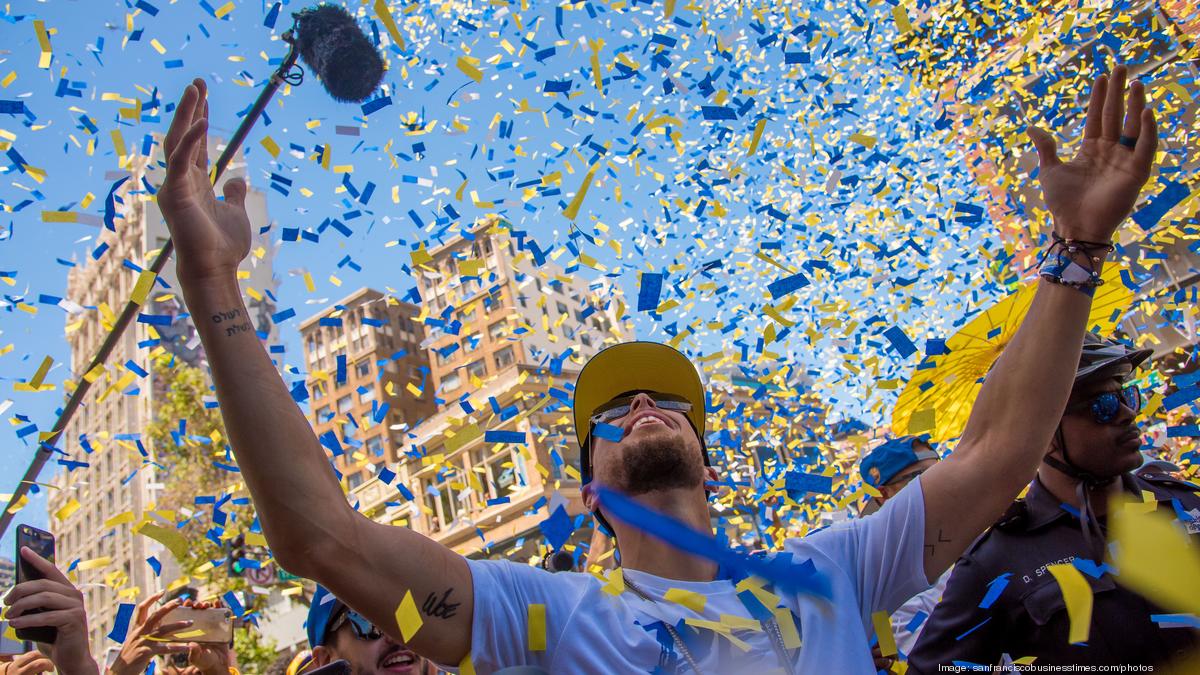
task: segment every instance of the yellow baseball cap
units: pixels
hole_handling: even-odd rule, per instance
[[[590,430],[590,418],[598,407],[627,392],[642,390],[682,396],[692,404],[687,416],[703,442],[705,427],[705,394],[702,382],[694,365],[684,354],[665,344],[646,341],[632,341],[611,346],[599,352],[586,363],[577,378],[573,401],[573,416],[582,459],[586,466],[587,441]]]

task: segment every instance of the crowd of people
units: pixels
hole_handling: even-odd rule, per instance
[[[572,394],[585,506],[614,538],[618,568],[607,579],[575,571],[558,574],[513,562],[468,560],[411,530],[378,524],[351,509],[309,425],[253,332],[228,332],[201,319],[245,310],[235,273],[251,242],[243,182],[231,179],[216,200],[208,179],[206,85],[199,79],[184,92],[165,140],[168,173],[157,198],[178,250],[177,276],[206,350],[232,446],[276,560],[287,570],[318,582],[306,625],[309,648],[287,666],[288,675],[341,665],[351,673],[430,673],[441,667],[473,672],[759,672],[852,673],[887,672],[935,673],[944,664],[996,665],[1034,656],[1038,664],[1157,665],[1174,662],[1200,649],[1196,628],[1164,626],[1161,609],[1105,572],[1106,508],[1114,492],[1153,496],[1158,509],[1200,534],[1200,496],[1167,465],[1144,462],[1136,420],[1141,392],[1129,382],[1150,353],[1085,331],[1090,302],[1115,237],[1152,170],[1158,134],[1141,82],[1126,89],[1126,70],[1120,67],[1094,83],[1078,155],[1060,160],[1053,135],[1032,126],[1028,131],[1040,157],[1039,178],[1053,222],[1036,296],[1023,324],[986,378],[962,437],[944,457],[926,438],[895,438],[875,448],[861,462],[862,479],[876,494],[860,516],[787,542],[771,557],[772,580],[752,574],[758,567],[679,546],[680,533],[711,533],[708,487],[719,478],[706,447],[705,391],[695,367],[683,354],[663,344],[630,341],[601,351],[583,366]],[[56,641],[0,665],[0,674],[100,672],[88,649],[82,595],[53,564],[23,550],[45,578],[17,585],[5,600],[13,627],[56,626]],[[238,672],[231,646],[171,640],[184,625],[164,621],[174,607],[204,603],[152,596],[140,603],[121,650],[105,670],[121,675],[152,669],[192,675]],[[1068,560],[1085,570],[1094,596],[1090,640],[1071,642],[1064,596],[1047,567]],[[664,517],[657,532],[616,506],[615,492]],[[892,636],[876,635],[880,612],[892,619]]]

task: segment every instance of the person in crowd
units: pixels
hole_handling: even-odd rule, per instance
[[[231,444],[276,559],[286,570],[319,581],[373,624],[439,665],[471,665],[477,673],[524,665],[557,673],[673,671],[737,673],[762,671],[862,673],[874,671],[868,641],[874,612],[891,612],[945,571],[1032,479],[1068,397],[1094,290],[1114,233],[1129,214],[1152,169],[1158,134],[1141,83],[1134,82],[1126,103],[1124,66],[1094,82],[1081,149],[1073,160],[1061,161],[1051,134],[1031,126],[1029,132],[1040,157],[1039,178],[1055,230],[1029,313],[984,384],[957,449],[890,499],[878,513],[784,542],[792,561],[812,568],[829,589],[828,601],[797,593],[755,595],[737,589],[742,581],[707,558],[686,553],[620,519],[609,519],[593,480],[700,532],[713,536],[705,484],[718,478],[706,449],[705,394],[696,367],[668,345],[635,341],[607,348],[589,360],[576,380],[572,403],[586,507],[614,533],[624,581],[616,588],[588,574],[546,571],[505,561],[471,561],[415,531],[374,522],[350,507],[310,426],[256,335],[236,278],[251,241],[243,180],[226,181],[223,200],[215,199],[208,172],[206,88],[201,79],[186,87],[164,141],[167,174],[157,198],[177,249],[177,278],[204,345]]]
[[[876,489],[880,495],[870,497],[864,509],[864,513],[874,513],[912,481],[935,465],[941,459],[935,448],[926,440],[920,437],[906,436],[887,440],[871,450],[860,462],[860,471],[863,481]],[[950,571],[941,574],[932,586],[905,601],[891,616],[894,637],[900,658],[905,658],[915,644],[924,620],[929,616],[940,598]],[[882,657],[877,643],[872,652],[878,669],[889,669],[896,657]]]
[[[966,662],[989,665],[1033,655],[1039,665],[1114,665],[1162,666],[1200,646],[1200,631],[1179,624],[1161,623],[1156,616],[1169,613],[1121,584],[1105,564],[1105,514],[1113,494],[1124,492],[1137,502],[1151,494],[1159,510],[1185,521],[1180,524],[1200,545],[1200,488],[1176,478],[1158,462],[1142,467],[1141,438],[1135,419],[1143,401],[1136,385],[1127,383],[1133,372],[1152,353],[1089,333],[1085,338],[1071,396],[1026,497],[1016,502],[960,559],[909,660],[909,673],[936,673],[940,664]],[[1061,589],[1047,566],[1074,561],[1093,591],[1090,636],[1084,645],[1068,643],[1070,621]],[[996,584],[1004,584],[998,596],[984,601]]]
[[[323,667],[334,661],[346,660],[353,675],[384,675],[391,673],[410,675],[433,675],[436,671],[428,662],[401,643],[394,640],[360,614],[347,606],[325,588],[318,585],[314,594],[306,623],[306,631],[311,653],[311,665],[308,669]]]
[[[43,578],[25,581],[14,586],[3,600],[7,607],[6,618],[13,629],[48,627],[56,628],[56,637],[53,643],[39,645],[38,649],[18,656],[9,664],[0,664],[0,672],[4,675],[23,675],[57,670],[64,675],[99,675],[99,666],[90,653],[87,620],[82,594],[56,566],[27,547],[22,547],[19,552],[23,561],[37,570]]]

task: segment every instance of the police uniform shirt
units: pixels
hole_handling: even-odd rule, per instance
[[[1013,504],[1003,518],[977,540],[956,565],[940,604],[935,608],[909,658],[909,673],[937,673],[939,663],[999,664],[1003,653],[1014,659],[1034,655],[1037,665],[1165,664],[1200,645],[1200,632],[1177,623],[1156,624],[1151,615],[1170,613],[1118,583],[1101,561],[1093,561],[1073,508],[1064,504],[1035,479],[1025,499]],[[1123,488],[1135,495],[1150,491],[1158,502],[1158,510],[1178,518],[1200,546],[1200,488],[1157,470],[1144,469],[1121,477]],[[1061,590],[1047,567],[1076,560],[1076,565],[1091,586],[1094,595],[1090,634],[1086,645],[1068,643],[1069,619]],[[988,599],[989,585],[1006,583],[998,597]]]

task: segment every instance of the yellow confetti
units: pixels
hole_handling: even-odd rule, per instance
[[[912,26],[906,10],[900,5],[892,6],[892,14],[898,30],[901,35],[912,31]]]
[[[167,53],[165,48],[156,38],[151,40],[151,46],[161,55]]]
[[[181,533],[176,530],[163,527],[150,522],[146,522],[134,529],[135,533],[151,538],[162,544],[180,561],[187,560],[188,543]]]
[[[1168,517],[1157,513],[1140,512],[1136,503],[1130,507],[1114,502],[1110,506],[1110,534],[1117,547],[1113,562],[1120,571],[1119,581],[1155,603],[1171,611],[1200,615],[1200,553]]]
[[[406,590],[404,597],[396,610],[395,615],[397,624],[400,629],[403,640],[407,642],[419,631],[423,623],[410,590]]]
[[[265,136],[260,142],[263,148],[274,158],[278,158],[280,152],[280,148],[276,142],[269,136]]]
[[[766,123],[766,118],[757,120],[747,155],[752,156],[756,154]]]
[[[528,638],[528,651],[545,651],[547,647],[546,626],[546,608],[544,604],[530,604],[528,607],[528,618],[527,622]]]
[[[886,657],[896,655],[897,649],[888,614],[884,611],[877,611],[872,614],[872,622],[878,641],[881,655]]]
[[[63,521],[79,509],[81,505],[73,496],[69,501],[57,510],[54,512],[54,518],[59,521]]]
[[[579,210],[593,180],[595,173],[599,167],[599,163],[595,163],[589,168],[579,189],[569,204],[563,212],[568,219],[573,220],[577,218]]]
[[[465,74],[476,82],[478,83],[482,81],[483,75],[481,71],[474,65],[467,60],[467,57],[460,56],[456,62],[456,66]]]
[[[876,143],[876,139],[870,135],[859,133],[854,133],[849,138],[849,140],[869,148],[873,148]]]
[[[42,211],[42,222],[53,223],[74,223],[78,222],[78,213],[67,211]]]
[[[40,20],[33,20],[33,26],[40,50],[40,54],[38,64],[38,68],[43,69],[49,69],[52,56],[52,49],[46,29],[44,21]]]
[[[14,70],[9,73],[3,80],[0,80],[0,87],[6,88],[14,82],[17,78],[17,72]]]
[[[696,592],[678,588],[670,588],[664,596],[666,600],[680,604],[698,613],[703,613],[707,600],[706,596]]]
[[[217,19],[222,19],[232,11],[235,9],[235,4],[231,0],[214,11],[214,14]]]
[[[773,611],[783,639],[785,648],[790,649],[796,649],[801,647],[801,639],[792,614],[786,607],[777,607]]]
[[[139,275],[132,292],[130,301],[138,305],[142,305],[145,301],[155,282],[156,277],[155,273],[149,270],[143,270]]]
[[[373,8],[377,17],[384,25],[391,38],[401,50],[405,49],[406,44],[400,33],[388,6],[387,0],[375,0]]]
[[[1086,642],[1090,631],[1093,602],[1092,590],[1080,571],[1069,563],[1051,565],[1047,568],[1057,581],[1063,595],[1069,618],[1068,642],[1072,644]]]

